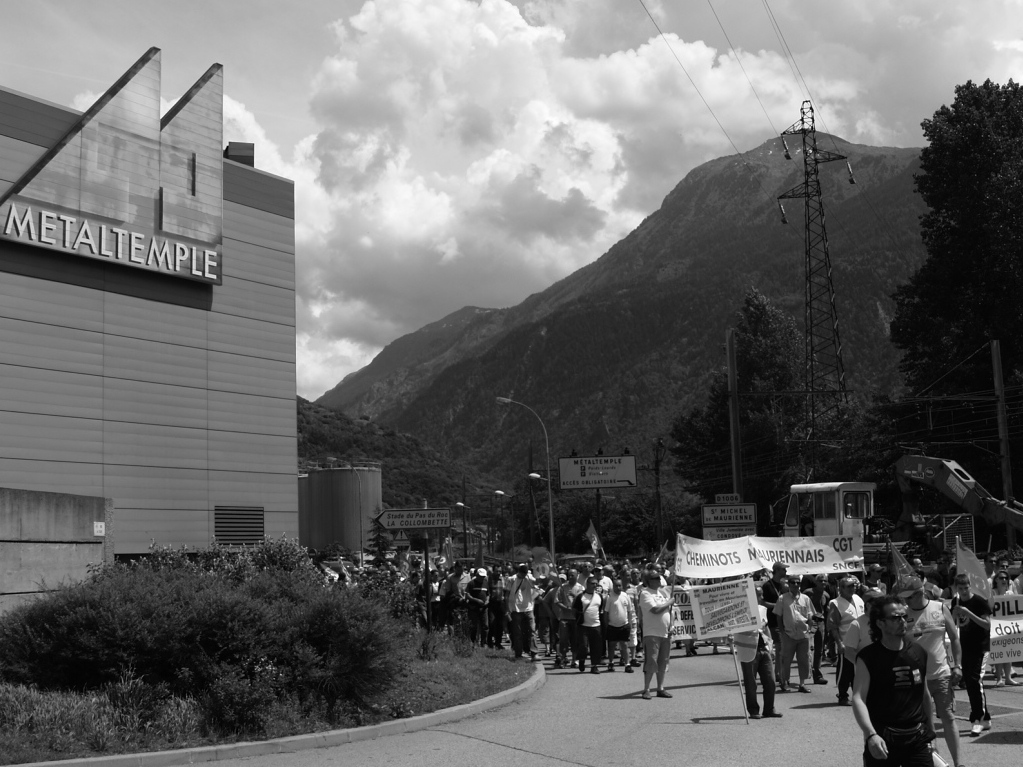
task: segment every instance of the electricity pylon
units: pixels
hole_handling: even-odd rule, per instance
[[[807,100],[802,103],[800,120],[781,133],[786,159],[792,158],[784,136],[801,135],[804,170],[803,182],[779,196],[778,200],[800,198],[805,199],[805,389],[807,393],[807,422],[811,472],[816,468],[814,444],[820,439],[818,428],[828,413],[847,399],[838,319],[819,176],[819,164],[847,159],[843,155],[818,149],[812,103]],[[847,162],[850,183],[855,183],[851,168]],[[787,223],[782,207],[783,222]]]

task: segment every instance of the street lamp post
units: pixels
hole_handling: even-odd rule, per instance
[[[552,563],[556,561],[555,556],[555,544],[554,523],[552,497],[550,458],[549,440],[546,428],[540,416],[531,408],[523,403],[511,399],[506,397],[496,397],[496,401],[500,404],[513,404],[518,405],[526,409],[534,415],[540,424],[544,434],[545,440],[547,479],[548,508],[549,520],[549,550],[552,561]]]
[[[499,517],[502,521],[504,520],[503,505],[504,492],[496,489],[492,495],[498,499],[498,513]],[[511,533],[511,545],[514,546],[514,533],[512,528]]]
[[[467,521],[467,511],[469,507],[462,502],[456,502],[454,505],[461,508],[462,514],[463,540],[463,545],[464,557],[468,558],[469,554],[468,544]]]

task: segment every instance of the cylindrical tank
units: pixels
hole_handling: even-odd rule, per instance
[[[338,543],[356,553],[364,549],[371,537],[372,519],[382,511],[382,476],[379,464],[368,464],[311,470],[308,475],[299,479],[299,540],[302,545],[319,549]]]

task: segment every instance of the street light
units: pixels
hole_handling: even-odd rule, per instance
[[[503,511],[503,500],[505,495],[504,491],[496,490],[492,493],[498,500],[498,513],[499,517],[503,522],[505,518]],[[510,532],[511,546],[514,547],[514,531],[513,527],[514,523],[514,518],[512,514],[512,524],[509,528]],[[493,507],[491,505],[491,512],[493,511]]]
[[[463,532],[463,543],[464,557],[468,558],[469,554],[468,547],[467,520],[467,511],[470,507],[466,506],[463,502],[456,502],[454,505],[461,508],[462,512]]]
[[[552,496],[549,441],[546,428],[540,416],[531,408],[523,403],[504,397],[498,396],[495,400],[500,404],[513,404],[518,405],[526,409],[533,414],[539,422],[543,431],[545,440],[547,479],[548,509],[549,519],[549,550],[552,562],[555,562],[554,527]]]

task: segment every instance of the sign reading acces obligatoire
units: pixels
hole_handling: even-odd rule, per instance
[[[635,456],[630,455],[616,456],[575,456],[559,459],[560,489],[591,489],[625,487],[633,487],[637,485]]]

